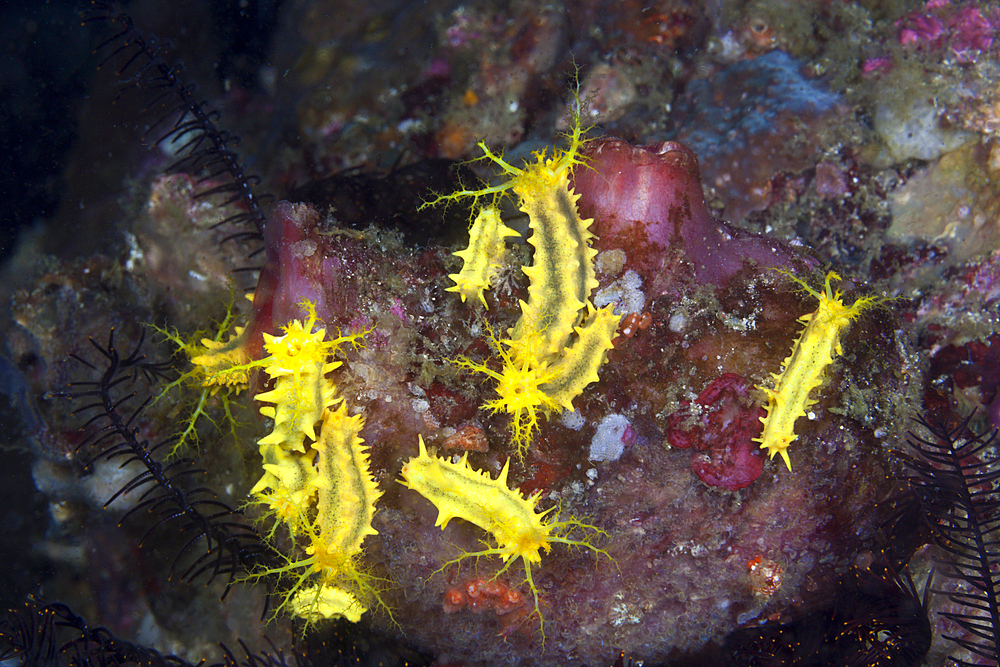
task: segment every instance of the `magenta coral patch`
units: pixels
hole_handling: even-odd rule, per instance
[[[747,379],[735,374],[727,373],[716,379],[705,388],[693,405],[685,405],[670,417],[667,430],[667,439],[673,447],[694,449],[691,460],[692,471],[706,484],[728,490],[744,489],[761,475],[765,459],[764,452],[751,440],[761,432],[761,418],[765,413],[763,408],[755,404],[750,394],[752,386]]]
[[[589,167],[574,172],[575,190],[582,196],[578,204],[582,218],[595,218],[592,229],[598,237],[598,249],[621,248],[628,254],[630,267],[642,275],[644,283],[659,293],[677,270],[676,258],[680,255],[690,265],[681,272],[686,276],[692,267],[697,283],[724,284],[749,262],[755,262],[758,267],[788,267],[801,261],[795,252],[781,242],[735,228],[713,217],[706,204],[696,154],[684,145],[674,142],[665,142],[643,147],[633,146],[620,139],[600,138],[585,144],[581,152]]]
[[[920,49],[946,49],[954,53],[958,61],[965,63],[974,61],[976,52],[987,51],[993,46],[995,32],[1000,25],[1000,10],[991,7],[985,14],[977,7],[956,5],[932,0],[926,3],[923,8],[910,13],[895,23],[899,29],[898,40],[902,45]]]

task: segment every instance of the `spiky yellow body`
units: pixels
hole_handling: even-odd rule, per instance
[[[308,543],[305,549],[307,557],[273,569],[269,573],[285,575],[296,572],[294,582],[286,591],[282,607],[308,621],[341,616],[356,622],[367,609],[360,597],[377,596],[371,577],[358,567],[357,559],[362,552],[362,543],[367,536],[378,534],[372,526],[377,501],[382,495],[370,473],[368,455],[358,434],[363,424],[362,416],[348,417],[345,403],[341,403],[338,408],[325,410],[318,439],[312,446],[316,460],[312,477],[316,498],[316,516],[299,527]]]
[[[528,240],[535,250],[532,265],[523,269],[530,280],[527,301],[521,301],[521,317],[508,332],[510,338],[495,342],[504,366],[499,373],[482,364],[463,359],[457,362],[462,366],[496,379],[498,397],[483,406],[495,412],[505,411],[512,416],[512,439],[522,457],[527,450],[541,415],[573,409],[572,401],[591,383],[598,380],[597,371],[604,362],[621,318],[609,307],[597,310],[589,299],[597,284],[594,267],[595,250],[591,245],[594,235],[588,230],[592,220],[580,218],[577,207],[578,195],[569,187],[573,167],[582,162],[579,153],[583,134],[578,116],[569,137],[571,146],[547,158],[544,152],[538,153],[535,161],[522,169],[512,166],[481,143],[484,155],[512,177],[506,183],[477,190],[463,190],[438,200],[494,195],[509,190],[519,197],[521,210],[528,215],[532,233]],[[473,238],[468,249],[459,253],[468,264],[479,266],[488,261]]]
[[[372,578],[357,564],[365,537],[376,534],[372,521],[380,493],[369,469],[368,454],[359,435],[364,421],[360,415],[350,416],[329,374],[342,364],[334,358],[345,345],[359,345],[364,333],[327,339],[326,330],[319,326],[314,303],[300,303],[307,316],[286,325],[280,335],[264,334],[264,358],[249,362],[239,346],[206,340],[192,357],[207,386],[223,386],[237,390],[244,386],[251,370],[262,369],[270,380],[271,388],[254,396],[262,405],[259,412],[273,421],[272,431],[258,441],[264,473],[249,492],[275,521],[267,536],[273,540],[280,524],[306,553],[301,559],[282,554],[286,564],[251,574],[255,577],[276,575],[284,579],[284,600],[278,608],[312,621],[341,616],[356,622],[366,609],[363,598],[377,597]]]
[[[485,206],[477,215],[470,230],[469,247],[454,254],[464,261],[463,269],[457,274],[448,275],[456,284],[446,290],[459,293],[463,303],[468,298],[476,297],[488,309],[483,292],[490,287],[506,252],[505,238],[521,235],[503,224],[499,209],[495,206]]]
[[[376,503],[382,494],[371,476],[367,451],[363,446],[363,441],[358,435],[364,423],[362,415],[348,416],[346,404],[342,403],[338,409],[325,411],[320,437],[312,447],[317,453],[316,468],[319,486],[315,524],[320,530],[323,542],[344,553],[353,555],[360,552],[362,543],[367,536],[378,534],[372,526]]]
[[[798,436],[794,430],[795,423],[816,401],[810,397],[811,391],[822,384],[828,367],[834,362],[835,357],[843,354],[840,339],[852,322],[865,310],[879,302],[875,297],[862,297],[849,306],[844,304],[839,290],[833,291],[831,280],[840,280],[840,276],[831,270],[826,276],[825,292],[816,291],[794,276],[787,274],[820,302],[817,310],[802,316],[799,321],[806,325],[794,343],[790,355],[784,360],[782,373],[771,373],[775,383],[773,388],[760,387],[768,397],[767,416],[760,418],[764,426],[760,437],[754,439],[762,449],[767,449],[770,457],[780,454],[790,471],[791,467],[787,449]]]
[[[198,424],[204,418],[221,428],[209,415],[210,402],[220,403],[234,438],[236,437],[236,424],[231,411],[230,395],[242,392],[248,385],[249,374],[245,371],[230,371],[235,367],[239,367],[249,362],[244,343],[244,328],[234,325],[235,316],[234,303],[227,305],[226,316],[218,325],[214,332],[206,331],[195,333],[188,337],[182,337],[179,332],[153,327],[156,331],[188,357],[192,367],[167,385],[157,400],[175,388],[186,386],[194,390],[198,395],[193,403],[189,418],[183,421],[183,427],[176,435],[170,455],[175,456],[190,444],[198,442]]]
[[[358,344],[359,334],[326,340],[326,329],[318,327],[314,304],[304,303],[307,319],[291,321],[280,336],[264,335],[265,358],[252,364],[261,367],[273,381],[273,388],[254,397],[265,405],[259,411],[274,421],[273,431],[258,442],[264,462],[264,474],[250,492],[280,521],[286,525],[292,537],[305,541],[306,557],[257,574],[293,575],[292,584],[287,587],[281,608],[310,621],[341,616],[356,621],[366,609],[358,594],[364,597],[374,593],[370,578],[356,566],[365,536],[377,534],[371,523],[381,494],[369,470],[368,455],[359,434],[364,422],[360,415],[351,417],[328,374],[342,364],[331,359],[346,344]]]
[[[439,511],[435,526],[445,528],[451,519],[460,518],[472,523],[493,535],[498,545],[495,551],[505,562],[512,558],[523,558],[528,563],[541,563],[540,549],[549,550],[550,535],[553,526],[542,521],[548,512],[536,513],[539,493],[526,498],[518,491],[507,486],[509,459],[496,479],[491,478],[488,472],[473,470],[467,463],[468,453],[457,463],[429,455],[421,437],[418,456],[409,460],[402,468],[403,485],[416,491],[432,502]]]
[[[453,518],[469,521],[492,535],[498,547],[464,555],[448,563],[444,567],[470,557],[499,555],[504,563],[497,576],[506,570],[514,560],[521,559],[525,572],[525,579],[532,591],[544,638],[544,626],[539,606],[538,592],[531,574],[531,565],[541,564],[541,553],[550,551],[552,542],[586,547],[598,553],[606,553],[592,544],[592,536],[603,532],[578,520],[552,521],[547,517],[554,508],[541,512],[536,511],[540,493],[525,497],[516,489],[508,488],[509,459],[495,480],[486,471],[477,471],[468,466],[468,452],[456,463],[429,454],[420,436],[417,457],[411,458],[403,467],[401,484],[420,493],[439,510],[435,525],[444,529]],[[572,539],[568,534],[574,529],[584,529],[590,534],[583,539]]]
[[[235,327],[235,333],[226,341],[201,338],[201,349],[189,349],[192,364],[202,371],[204,386],[213,386],[228,387],[242,392],[249,384],[248,374],[244,371],[231,371],[232,368],[244,365],[249,361],[245,348],[243,339],[244,327]]]

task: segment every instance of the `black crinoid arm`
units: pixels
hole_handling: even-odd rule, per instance
[[[184,79],[182,65],[163,54],[170,51],[169,45],[137,28],[131,16],[108,0],[93,0],[82,13],[84,23],[96,23],[108,25],[112,33],[94,49],[102,58],[99,64],[113,66],[123,91],[135,88],[150,98],[145,108],[153,119],[146,135],[158,145],[171,144],[171,150],[179,159],[167,170],[174,173],[184,172],[199,177],[198,198],[219,194],[227,197],[222,205],[237,204],[240,210],[218,222],[215,227],[234,225],[235,229],[224,240],[260,239],[266,215],[261,208],[262,202],[271,199],[271,195],[255,193],[260,177],[246,173],[235,148],[240,138],[219,126],[220,113],[198,96],[196,86]]]
[[[965,630],[965,635],[948,637],[972,654],[988,661],[972,663],[952,657],[953,664],[997,664],[1000,659],[1000,527],[1000,454],[998,450],[998,430],[975,434],[969,427],[972,414],[953,426],[921,419],[926,435],[910,434],[909,451],[904,454],[907,482],[919,500],[935,542],[945,555],[938,560],[938,574],[964,582],[967,591],[947,595],[952,602],[964,607],[965,611],[941,614]]]
[[[99,357],[93,361],[78,355],[71,356],[99,376],[95,379],[72,382],[67,390],[52,395],[74,400],[79,404],[72,413],[87,418],[81,429],[85,437],[76,450],[87,470],[100,459],[116,462],[125,467],[137,462],[141,470],[107,500],[105,508],[123,496],[135,502],[119,522],[144,522],[147,527],[139,544],[145,543],[154,533],[169,531],[175,536],[182,536],[182,543],[172,561],[170,575],[189,582],[204,576],[210,582],[219,576],[227,578],[226,591],[237,576],[253,568],[269,552],[256,531],[244,521],[241,512],[221,501],[213,490],[195,483],[195,479],[207,473],[188,458],[164,459],[175,438],[169,438],[153,443],[140,436],[139,417],[153,400],[149,393],[152,383],[169,372],[169,364],[150,361],[142,352],[142,338],[130,354],[123,356],[116,347],[113,330],[106,345],[90,340]]]
[[[21,667],[298,667],[312,667],[314,663],[294,649],[289,655],[281,651],[268,639],[270,650],[254,652],[243,641],[239,641],[240,650],[232,650],[220,642],[218,652],[221,658],[209,664],[204,658],[195,664],[173,654],[165,655],[151,648],[120,639],[103,627],[93,627],[66,605],[31,598],[26,601],[0,613],[0,662]]]
[[[91,627],[66,605],[31,599],[0,614],[0,660],[27,667],[37,665],[51,666],[144,665],[151,667],[190,667],[190,663],[174,656],[165,656],[154,650],[118,639],[104,627]]]

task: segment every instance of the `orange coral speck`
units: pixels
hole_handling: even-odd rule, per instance
[[[489,450],[489,444],[482,427],[475,424],[467,424],[459,428],[455,433],[444,440],[441,445],[443,449],[459,449],[467,451],[486,452]]]

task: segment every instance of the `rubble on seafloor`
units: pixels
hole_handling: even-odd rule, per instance
[[[221,581],[204,590],[165,581],[170,559],[137,543],[145,531],[113,525],[128,505],[101,507],[128,478],[111,464],[80,471],[78,416],[49,394],[80,378],[71,354],[85,356],[114,329],[122,350],[131,349],[147,324],[190,338],[215,335],[228,307],[258,358],[263,334],[278,334],[308,299],[329,332],[369,332],[332,375],[352,414],[362,414],[372,473],[382,494],[360,561],[386,585],[384,610],[364,613],[358,646],[388,636],[441,664],[611,665],[620,651],[649,665],[718,659],[730,633],[795,622],[842,593],[854,567],[885,547],[901,450],[915,415],[975,414],[978,426],[1000,425],[997,288],[996,139],[990,98],[968,94],[995,84],[1000,53],[984,29],[1000,19],[987,3],[934,1],[889,7],[789,2],[786,17],[764,3],[730,2],[716,16],[685,0],[645,4],[592,1],[570,5],[447,3],[354,6],[347,19],[319,2],[286,11],[268,65],[285,73],[274,86],[218,98],[276,202],[268,206],[263,248],[215,224],[240,209],[196,175],[155,173],[171,162],[155,148],[109,159],[105,168],[133,170],[119,192],[94,192],[104,214],[101,250],[74,257],[69,233],[48,257],[26,236],[5,277],[12,307],[3,320],[9,421],[21,422],[35,486],[49,507],[30,549],[50,570],[20,590],[67,602],[98,624],[195,661],[217,641],[266,649],[262,633],[284,646],[296,635],[286,618],[263,626],[264,588],[240,584],[220,603]],[[422,201],[504,178],[485,160],[452,164],[479,157],[479,140],[517,166],[536,149],[551,157],[574,122],[591,123],[572,180],[582,218],[593,218],[597,307],[611,305],[624,318],[598,377],[566,411],[543,418],[523,459],[510,441],[509,416],[481,409],[497,395],[493,382],[454,363],[460,358],[495,366],[497,341],[514,328],[528,294],[531,247],[511,242],[483,304],[450,291],[471,210],[459,204],[418,209]],[[403,464],[417,453],[417,439],[496,477],[509,461],[509,485],[599,530],[601,555],[557,543],[531,571],[546,629],[544,639],[519,565],[498,575],[499,558],[448,562],[482,549],[483,531],[458,519],[439,529],[432,504],[397,483]],[[831,268],[848,303],[868,295],[887,299],[855,320],[836,342],[840,352],[795,427],[790,469],[758,447],[766,395],[817,302],[784,272],[819,290]],[[179,388],[154,401],[134,423],[151,442],[173,434],[201,399],[207,415],[188,451],[226,503],[238,507],[261,472],[256,443],[268,430],[254,402]],[[145,354],[167,361],[176,351],[151,332]],[[914,107],[925,75],[943,103]],[[511,201],[498,202],[510,227],[529,228]],[[910,566],[924,580],[933,560],[923,548]],[[580,81],[582,112],[573,113],[573,80]],[[948,643],[938,635],[932,653],[940,665]],[[82,128],[84,146],[107,129]]]

